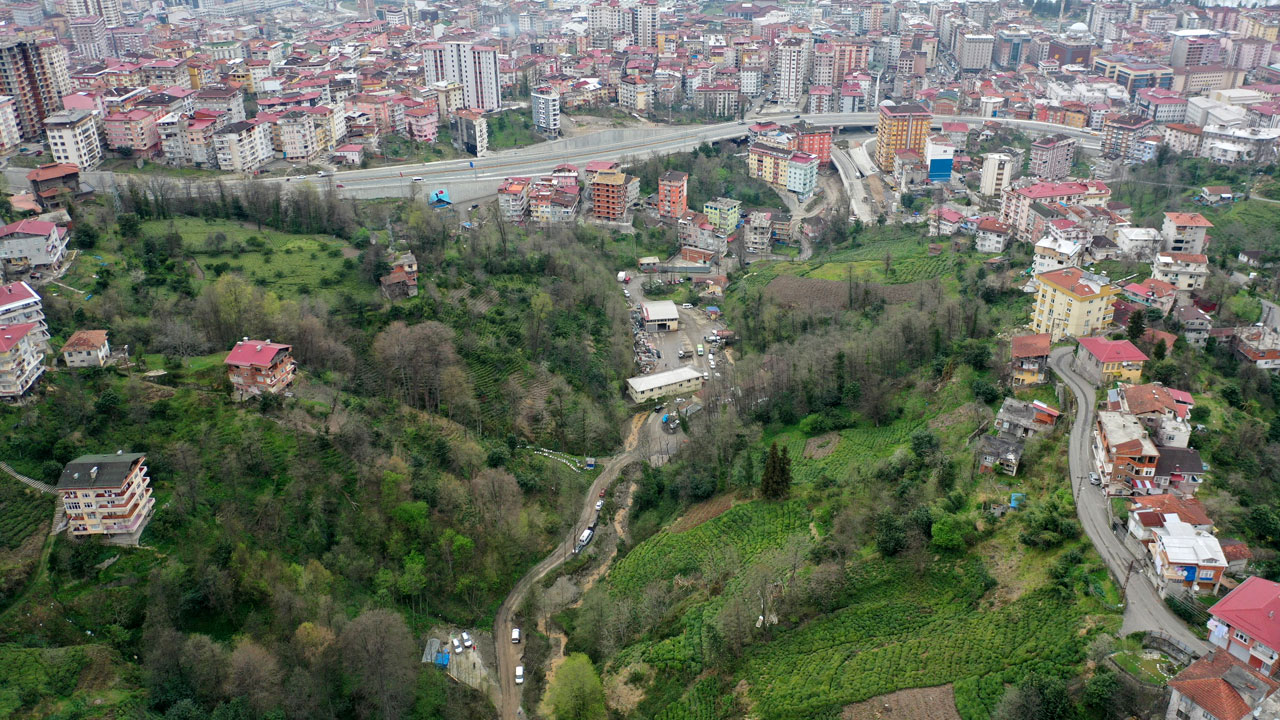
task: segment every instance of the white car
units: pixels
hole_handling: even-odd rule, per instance
[[[602,509],[604,505],[604,500],[598,500],[596,504],[595,505],[595,509],[598,511]]]
[[[425,180],[421,177],[412,177],[412,182],[422,182]]]
[[[464,646],[469,649],[473,646],[473,642],[468,632],[464,631],[461,635],[462,642]]]
[[[683,309],[692,309],[693,305],[690,303],[683,303],[682,306]]]
[[[513,628],[511,635],[511,640],[513,644],[518,644],[520,641],[520,628]]]
[[[631,296],[629,292],[629,290],[625,290],[624,288],[624,297],[629,299]]]
[[[458,654],[462,652],[462,646],[458,638],[455,637],[451,639],[452,646],[454,654]]]
[[[714,359],[715,358],[709,358],[708,363],[710,369],[714,370],[716,367],[716,363]]]
[[[515,669],[515,681],[518,685],[523,683],[524,679],[524,670],[522,665],[518,665]]]

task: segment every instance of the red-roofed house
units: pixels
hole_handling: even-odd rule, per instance
[[[1091,335],[1105,330],[1112,321],[1112,298],[1119,292],[1105,277],[1086,272],[1076,267],[1069,267],[1037,275],[1036,299],[1032,314],[1031,328],[1033,332],[1050,334],[1052,340]]]
[[[1210,631],[1209,641],[1232,657],[1268,677],[1280,675],[1277,653],[1280,648],[1280,584],[1257,576],[1248,578],[1212,607],[1207,625]]]
[[[1124,288],[1125,295],[1134,302],[1142,305],[1160,310],[1162,314],[1168,314],[1172,309],[1178,297],[1177,289],[1169,283],[1150,277],[1139,283],[1129,283]]]
[[[1131,534],[1145,545],[1154,541],[1153,528],[1164,527],[1165,515],[1175,515],[1182,521],[1197,530],[1212,532],[1213,524],[1200,501],[1193,498],[1183,498],[1175,494],[1167,493],[1132,497],[1128,517],[1128,529]]]
[[[1011,360],[1014,385],[1021,386],[1043,383],[1051,347],[1051,338],[1047,333],[1012,337]]]
[[[110,356],[110,350],[108,340],[108,334],[106,330],[80,330],[73,334],[62,347],[61,351],[64,361],[68,367],[103,367]]]
[[[1162,251],[1169,252],[1203,254],[1207,244],[1206,237],[1207,230],[1214,226],[1199,213],[1166,212],[1161,232],[1163,238]]]
[[[363,159],[363,146],[353,143],[343,145],[337,148],[334,152],[334,157],[345,164],[352,165],[360,165]]]
[[[0,261],[5,275],[12,276],[33,270],[42,270],[57,267],[65,257],[67,246],[67,229],[50,222],[32,219],[25,219],[0,228]]]
[[[224,362],[228,367],[229,378],[239,398],[266,393],[273,394],[283,392],[294,379],[295,365],[290,353],[291,346],[269,341],[257,341],[244,338],[230,352]]]
[[[1242,720],[1247,717],[1275,717],[1280,707],[1275,691],[1280,688],[1279,684],[1225,652],[1215,651],[1193,663],[1168,682],[1171,693],[1166,718],[1184,719]]]
[[[1077,339],[1079,344],[1075,365],[1077,370],[1096,385],[1109,384],[1114,381],[1127,382],[1135,382],[1140,379],[1143,365],[1148,358],[1128,340],[1113,341],[1098,337],[1082,337]]]

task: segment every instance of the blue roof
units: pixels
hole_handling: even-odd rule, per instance
[[[705,309],[709,312],[719,312],[719,308],[716,306],[709,306]]]

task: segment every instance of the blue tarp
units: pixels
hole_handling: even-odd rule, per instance
[[[435,657],[434,663],[443,668],[448,666],[450,658],[449,652],[438,652]]]

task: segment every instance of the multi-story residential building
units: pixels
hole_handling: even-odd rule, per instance
[[[772,222],[771,213],[763,211],[754,211],[749,214],[743,229],[743,242],[745,252],[754,254],[770,252],[772,243]]]
[[[808,74],[810,56],[811,40],[807,38],[789,37],[780,41],[775,50],[774,61],[774,71],[778,102],[785,105],[798,105],[804,95],[804,81]]]
[[[619,169],[609,169],[598,172],[590,184],[592,203],[592,215],[598,219],[610,221],[621,221],[624,217],[629,205],[627,201],[629,181],[635,179],[628,176]]]
[[[1174,91],[1158,88],[1145,88],[1137,93],[1137,105],[1142,114],[1150,118],[1157,124],[1180,123],[1184,121],[1186,117],[1188,104],[1187,98]]]
[[[0,95],[0,153],[5,153],[17,147],[21,140],[18,124],[15,99],[11,96],[5,95]]]
[[[92,169],[102,161],[102,148],[95,117],[91,112],[80,110],[63,110],[45,117],[45,125],[53,158],[56,162],[75,164],[83,170]]]
[[[1236,720],[1274,716],[1280,712],[1280,684],[1258,672],[1254,665],[1241,662],[1226,652],[1215,651],[1196,660],[1168,682],[1170,698],[1165,716],[1168,720],[1193,719]],[[1245,581],[1259,580],[1256,576]]]
[[[319,141],[316,129],[316,118],[301,108],[288,111],[279,117],[275,124],[279,135],[281,157],[288,161],[308,162],[319,155],[324,149]]]
[[[717,233],[723,236],[733,233],[741,219],[741,201],[721,197],[704,203],[703,212]]]
[[[1181,298],[1189,299],[1191,292],[1203,288],[1209,273],[1208,257],[1202,254],[1174,252],[1161,252],[1156,255],[1156,259],[1152,266],[1152,277],[1170,284],[1176,288]]]
[[[831,151],[833,139],[833,131],[831,127],[817,127],[802,121],[787,128],[794,138],[794,147],[791,148],[817,157],[820,165],[825,165],[831,163]]]
[[[1107,116],[1103,126],[1102,153],[1108,157],[1115,157],[1128,161],[1133,161],[1137,140],[1157,131],[1152,127],[1154,123],[1151,118],[1140,115]]]
[[[1064,179],[1069,175],[1073,164],[1078,143],[1076,139],[1060,134],[1040,137],[1033,142],[1030,149],[1029,166],[1029,174],[1034,177],[1039,177],[1048,181],[1056,181]]]
[[[1250,576],[1209,609],[1209,643],[1269,679],[1280,675],[1280,600],[1280,584],[1259,576]]]
[[[983,161],[980,179],[980,192],[985,196],[990,197],[1002,193],[1011,183],[1016,169],[1014,158],[1006,153],[988,153],[983,155]]]
[[[1196,156],[1200,155],[1201,141],[1203,132],[1201,127],[1189,124],[1177,123],[1171,123],[1161,128],[1161,133],[1167,146],[1173,153]]]
[[[565,223],[573,221],[576,215],[580,198],[576,183],[571,189],[558,186],[538,186],[531,192],[529,200],[529,212],[530,220],[537,224]]]
[[[38,40],[18,39],[0,43],[0,93],[14,97],[19,133],[23,139],[34,139],[44,133],[44,119],[62,109],[61,98],[71,92],[70,78],[67,69],[67,56],[64,47],[51,40]]]
[[[995,37],[991,34],[962,32],[958,34],[955,52],[957,65],[961,71],[976,71],[990,68],[995,46]]]
[[[441,42],[423,45],[423,58],[426,84],[434,84],[442,81],[459,84],[462,89],[462,106],[483,111],[497,110],[501,107],[499,71],[496,46],[476,44],[466,40],[445,39]]]
[[[178,166],[217,167],[217,158],[214,134],[227,124],[224,116],[204,111],[198,111],[191,117],[171,112],[157,121],[157,130],[160,136],[164,162]]]
[[[67,4],[67,13],[70,17],[75,18],[94,16],[102,18],[107,27],[115,28],[124,24],[120,0],[69,0]]]
[[[514,223],[522,223],[528,212],[530,193],[533,184],[531,178],[525,177],[515,177],[505,179],[498,189],[498,196],[500,215],[505,222]]]
[[[1267,326],[1252,326],[1248,327],[1236,328],[1232,338],[1232,346],[1236,356],[1240,361],[1248,363],[1265,370],[1280,370],[1280,333]]]
[[[673,220],[682,217],[688,210],[687,192],[688,176],[684,171],[668,170],[659,177],[658,184],[657,210],[660,217]]]
[[[531,100],[533,123],[536,130],[541,133],[551,136],[558,136],[560,132],[560,93],[551,86],[543,86],[532,91]]]
[[[481,112],[474,110],[457,110],[450,118],[452,136],[454,145],[460,150],[470,153],[478,157],[487,152],[488,148],[488,131],[487,120]]]
[[[1159,452],[1142,423],[1132,416],[1118,412],[1104,410],[1098,411],[1092,445],[1095,465],[1105,481],[1123,485],[1132,490],[1149,489],[1159,458]]]
[[[110,536],[123,534],[138,535],[143,531],[153,514],[154,502],[144,454],[118,452],[114,454],[87,455],[76,458],[64,467],[56,487],[61,497],[67,516],[69,532],[74,536],[103,535]]]
[[[1114,382],[1131,383],[1140,380],[1143,364],[1149,358],[1128,340],[1109,340],[1099,337],[1078,337],[1079,344],[1074,365],[1075,369],[1095,384],[1107,386]]]
[[[213,133],[214,154],[219,168],[226,171],[253,173],[272,158],[273,152],[271,128],[270,124],[253,121],[244,121],[230,124]]]
[[[53,223],[29,218],[9,224],[0,229],[0,264],[1,274],[10,276],[35,270],[42,271],[58,268],[66,256],[67,244],[67,228]]]
[[[983,217],[976,223],[974,244],[975,250],[982,253],[1001,253],[1005,251],[1011,235],[1011,230],[1010,226],[991,217]]]
[[[925,142],[929,135],[933,114],[921,105],[913,103],[892,104],[887,102],[879,107],[879,114],[877,127],[876,164],[885,172],[893,172],[895,154],[900,150],[913,150],[923,155]]]
[[[1199,213],[1166,212],[1161,230],[1162,240],[1161,250],[1167,252],[1203,255],[1206,244],[1206,232],[1214,226]]]
[[[100,60],[108,55],[107,27],[102,17],[94,16],[71,18],[69,26],[74,54],[82,60]]]
[[[816,156],[800,151],[796,151],[791,154],[787,166],[787,189],[797,195],[800,201],[807,201],[816,188],[819,161]]]
[[[738,83],[733,81],[724,81],[700,86],[694,89],[693,99],[694,105],[712,115],[720,117],[735,117],[739,111],[740,92]],[[824,112],[814,108],[810,106],[810,112]]]
[[[409,137],[414,141],[426,143],[434,143],[438,134],[438,127],[439,115],[434,109],[424,106],[408,108],[404,113]]]
[[[115,151],[126,151],[141,157],[152,157],[161,151],[160,139],[157,122],[161,114],[139,107],[126,112],[118,112],[107,115],[103,120],[103,124],[108,148]]]
[[[1091,180],[1082,182],[1070,181],[1057,183],[1051,182],[1039,182],[1023,187],[1009,187],[1003,193],[1000,220],[1011,227],[1015,239],[1025,242],[1032,241],[1031,231],[1034,225],[1032,208],[1036,203],[1071,205],[1080,205],[1088,207],[1100,207],[1110,200],[1110,188],[1100,181]]]
[[[291,345],[253,340],[245,338],[233,347],[223,362],[228,367],[228,377],[238,398],[242,399],[253,395],[283,393],[294,379],[296,367],[291,355]]]
[[[1083,337],[1104,331],[1110,325],[1113,314],[1113,299],[1119,292],[1105,277],[1086,272],[1078,268],[1070,267],[1036,276],[1037,288],[1031,323],[1032,332],[1049,334],[1053,342],[1069,337]]]
[[[32,335],[39,328],[34,322],[11,324],[0,323],[0,399],[8,401],[19,399],[33,387],[43,372],[44,348]]]
[[[238,122],[246,120],[244,105],[244,91],[240,88],[224,85],[207,85],[201,87],[195,95],[194,100],[193,110],[203,110],[224,113],[228,122]]]
[[[653,107],[653,83],[642,76],[636,75],[629,75],[620,79],[617,96],[619,106],[640,113],[647,113]]]
[[[636,45],[645,48],[651,48],[656,47],[656,38],[658,26],[658,0],[642,0],[630,10],[632,16],[633,34]]]
[[[1217,593],[1228,564],[1219,542],[1210,531],[1198,529],[1183,521],[1175,514],[1166,514],[1161,526],[1152,528],[1153,541],[1148,547],[1152,559],[1151,578],[1158,592],[1163,596],[1176,587],[1195,593]]]
[[[1040,384],[1045,381],[1051,347],[1050,335],[1041,333],[1013,337],[1011,343],[1011,366],[1014,385],[1023,386]]]
[[[1131,99],[1135,97],[1137,92],[1145,88],[1156,88],[1173,89],[1174,73],[1172,68],[1156,63],[1140,61],[1124,56],[1101,56],[1094,59],[1093,69],[1095,73],[1114,81],[1128,91]]]
[[[65,363],[69,367],[101,367],[105,365],[110,357],[110,350],[107,330],[81,330],[74,333],[63,346],[60,351]]]

